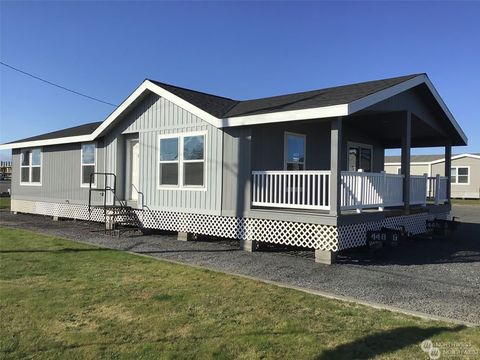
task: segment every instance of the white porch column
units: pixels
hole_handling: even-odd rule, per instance
[[[340,207],[341,205],[341,167],[342,129],[342,117],[338,117],[331,120],[331,150],[330,169],[331,173],[330,178],[330,197],[329,202],[330,210],[330,214],[336,216],[341,213]]]
[[[405,114],[402,129],[402,135],[401,142],[402,146],[401,151],[401,172],[404,176],[403,183],[403,198],[404,206],[406,213],[409,213],[410,203],[410,167],[411,133],[411,112],[407,111]]]

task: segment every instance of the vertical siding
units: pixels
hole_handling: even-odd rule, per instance
[[[88,188],[84,188],[80,187],[81,177],[81,143],[47,146],[42,148],[42,161],[41,186],[36,186],[20,185],[20,150],[14,150],[12,161],[13,169],[11,190],[13,199],[55,202],[67,202],[81,204],[88,203]],[[100,140],[97,150],[97,172],[103,171],[104,165],[104,148]],[[96,193],[93,200],[97,202],[101,201],[100,194]],[[103,186],[102,181],[99,181],[99,186]]]
[[[149,209],[215,214],[219,214],[221,210],[221,195],[222,169],[221,165],[222,149],[222,131],[169,101],[152,93],[143,100],[126,116],[114,127],[106,137],[105,161],[107,170],[116,173],[121,185],[125,178],[125,156],[124,143],[127,135],[138,134],[140,146],[140,191],[144,193],[145,204]],[[205,166],[206,174],[206,191],[192,190],[158,190],[158,136],[164,134],[172,134],[193,132],[206,130],[206,162]]]

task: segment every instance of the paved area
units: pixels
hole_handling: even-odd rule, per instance
[[[403,309],[480,324],[480,206],[455,206],[453,214],[461,219],[462,225],[450,239],[436,240],[416,240],[402,245],[382,258],[372,259],[368,252],[361,250],[345,252],[339,256],[339,263],[328,266],[314,263],[312,251],[289,251],[271,247],[255,253],[248,253],[238,250],[239,242],[226,240],[203,240],[191,242],[177,241],[175,235],[152,235],[148,236],[132,235],[119,238],[110,237],[90,230],[100,230],[99,226],[77,221],[52,221],[51,217],[36,216],[23,214],[13,215],[6,211],[0,212],[0,225],[23,228],[112,248],[131,251],[152,256],[249,276],[285,284],[354,298],[361,301],[378,303]]]

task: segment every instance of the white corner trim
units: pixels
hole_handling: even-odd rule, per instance
[[[348,104],[341,104],[339,105],[335,105],[323,107],[299,110],[283,111],[273,113],[253,115],[233,117],[231,118],[224,118],[222,122],[222,127],[232,127],[239,126],[282,122],[313,119],[340,116],[344,116],[348,115]]]

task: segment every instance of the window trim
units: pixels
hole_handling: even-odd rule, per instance
[[[94,172],[97,172],[98,152],[98,147],[96,142],[83,142],[85,143],[81,143],[80,148],[80,185],[81,188],[89,188],[89,183],[83,183],[83,167],[86,166],[90,166],[93,164],[83,164],[83,146],[93,144],[95,147],[95,157],[93,165],[94,165]],[[94,183],[92,183],[92,188],[96,188],[97,186],[96,177],[94,177]]]
[[[20,167],[19,180],[19,184],[22,186],[42,186],[43,174],[43,148],[41,147],[35,147],[33,148],[25,148],[20,150],[20,159],[19,163]],[[40,168],[40,181],[38,182],[32,182],[32,167],[36,167]],[[35,150],[40,150],[40,165],[32,165],[32,159],[33,151]],[[24,152],[25,151],[29,151],[29,165],[27,166],[23,166],[22,163],[22,152]],[[23,182],[22,179],[22,168],[29,168],[29,182]]]
[[[371,160],[370,158],[371,163],[371,167],[370,172],[375,172],[373,171],[374,159],[374,146],[371,144],[362,143],[351,141],[347,141],[347,155],[348,157],[349,153],[350,147],[358,147],[360,150],[359,156],[361,156],[361,149],[369,149],[371,152]],[[348,171],[350,171],[349,166],[349,161],[347,157],[347,164]],[[361,169],[360,167],[357,171]],[[364,169],[361,170],[365,171]]]
[[[307,135],[305,134],[297,133],[288,131],[284,131],[284,157],[283,161],[284,165],[284,170],[287,170],[287,167],[288,163],[294,163],[288,161],[288,136],[290,135],[300,137],[304,139],[304,161],[302,162],[297,162],[295,163],[302,164],[303,164],[303,168],[302,172],[307,170],[307,165],[306,167],[307,161],[306,162],[307,158],[306,159],[307,153],[306,149],[307,143]]]
[[[173,133],[159,134],[157,137],[157,147],[156,151],[157,161],[157,167],[156,176],[157,190],[175,190],[198,191],[207,191],[207,160],[208,138],[208,131],[205,130],[201,131],[180,133]],[[193,136],[204,136],[204,147],[203,160],[183,160],[184,152],[184,138]],[[203,177],[204,177],[202,186],[196,185],[184,185],[184,163],[194,163],[196,162],[203,162],[204,166]],[[178,138],[178,144],[179,148],[178,157],[178,161],[160,161],[160,139]],[[160,163],[178,163],[178,185],[160,185]]]
[[[469,165],[461,166],[451,166],[451,170],[454,169],[456,169],[456,182],[451,181],[451,185],[466,186],[470,185],[470,174],[471,174]],[[459,183],[458,180],[458,169],[460,168],[466,168],[468,169],[467,182],[468,183]],[[450,177],[451,179],[451,174]],[[466,175],[461,175],[464,176]]]

